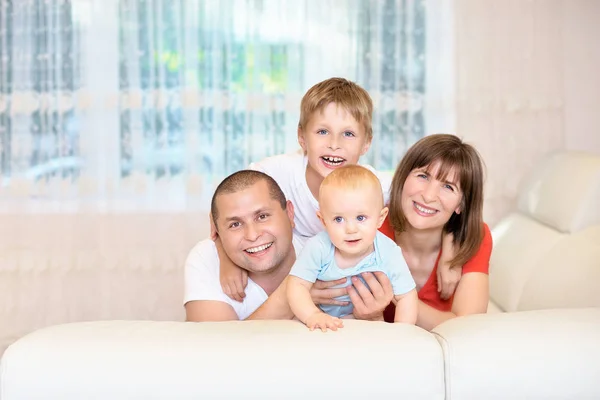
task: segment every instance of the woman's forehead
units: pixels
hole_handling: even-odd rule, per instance
[[[456,165],[452,163],[448,162],[444,162],[440,160],[436,160],[436,161],[417,169],[421,169],[425,171],[430,175],[435,177],[437,179],[443,181],[451,182],[455,184],[460,186],[460,168]]]

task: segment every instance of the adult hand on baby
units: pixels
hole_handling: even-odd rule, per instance
[[[384,272],[376,272],[372,273],[368,272],[361,275],[367,284],[368,288],[363,284],[361,280],[356,277],[352,278],[353,286],[349,286],[347,290],[354,307],[354,316],[356,319],[369,320],[383,320],[383,312],[393,299],[393,289],[390,281]]]
[[[328,328],[335,332],[339,328],[343,328],[343,324],[342,320],[336,317],[333,317],[321,311],[319,311],[314,313],[308,317],[306,322],[306,326],[312,331],[316,328],[322,330],[320,331],[326,332]]]
[[[340,285],[346,282],[347,278],[342,278],[334,281],[323,281],[317,280],[310,290],[311,297],[315,305],[316,304],[339,305],[343,306],[348,304],[348,302],[340,301],[334,298],[347,295],[347,291],[345,287],[341,288],[332,288],[335,286]]]

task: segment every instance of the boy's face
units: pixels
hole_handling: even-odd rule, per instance
[[[307,174],[315,174],[323,179],[335,169],[347,164],[357,164],[360,157],[367,152],[372,140],[367,139],[365,130],[362,124],[359,124],[349,112],[333,103],[329,103],[325,108],[316,112],[310,117],[306,126],[298,129],[298,141],[308,158]]]
[[[288,201],[286,210],[281,207],[280,203],[271,197],[267,183],[262,180],[241,191],[218,195],[216,202],[219,216],[216,222],[219,235],[224,251],[235,264],[250,272],[263,273],[274,271],[285,261],[294,256],[294,250],[292,244],[292,231],[294,223],[293,205]]]
[[[319,203],[320,207],[318,214],[332,242],[339,251],[339,254],[346,258],[359,259],[373,251],[373,244],[377,230],[382,224],[388,212],[387,207],[383,208],[381,188],[377,190],[353,189],[345,189],[337,187],[326,187],[322,191]]]

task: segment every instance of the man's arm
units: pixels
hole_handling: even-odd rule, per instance
[[[201,322],[206,321],[226,321],[239,319],[230,298],[223,293],[219,280],[219,260],[215,243],[209,238],[197,244],[190,252],[186,260],[184,283],[184,304],[187,321]]]
[[[197,300],[195,301],[190,301],[185,304],[186,316],[186,321],[189,322],[223,321],[238,320],[238,316],[232,307],[228,304],[220,301],[206,300]]]
[[[248,317],[247,320],[283,319],[292,319],[294,316],[288,304],[286,294],[289,275],[280,285],[257,310]]]

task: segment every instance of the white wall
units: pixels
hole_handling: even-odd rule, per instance
[[[600,71],[600,0],[551,0],[537,1],[507,0],[503,1],[455,0],[456,72],[456,125],[458,134],[477,146],[486,162],[488,173],[486,182],[485,219],[492,225],[514,208],[520,180],[548,152],[567,149],[584,149],[600,153]]]
[[[564,38],[565,116],[566,145],[568,149],[588,151],[600,155],[600,0],[570,0],[564,2]]]

